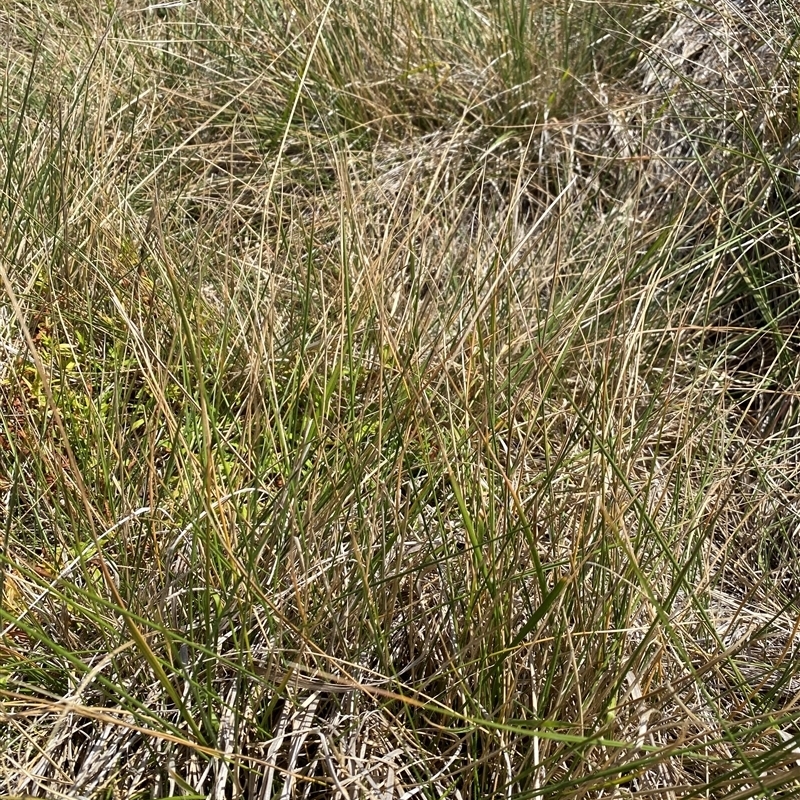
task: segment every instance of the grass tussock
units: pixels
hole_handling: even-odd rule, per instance
[[[0,521],[0,792],[44,797],[381,798],[789,798],[800,788],[799,351],[797,7],[785,1],[715,0],[707,4],[517,2],[221,2],[78,4],[49,2],[0,8],[5,59],[0,112],[0,344]]]

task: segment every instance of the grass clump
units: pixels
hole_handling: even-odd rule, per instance
[[[74,8],[53,3],[0,10],[6,60],[2,89],[0,456],[3,534],[0,589],[1,788],[8,795],[87,797],[774,798],[796,795],[800,773],[797,565],[798,346],[796,9],[787,4],[716,1],[706,5],[492,2],[223,3],[210,2]]]

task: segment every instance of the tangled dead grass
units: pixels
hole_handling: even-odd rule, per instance
[[[791,797],[798,781],[797,444],[794,13],[791,6],[715,1],[712,5],[642,6],[630,20],[590,7],[585,18],[536,7],[552,41],[527,28],[537,65],[516,56],[508,20],[471,6],[459,40],[443,5],[404,5],[387,29],[366,7],[262,10],[259,19],[221,8],[119,6],[116,15],[46,6],[49,25],[40,34],[19,15],[2,18],[10,59],[3,135],[6,292],[18,298],[30,343],[13,312],[3,316],[2,446],[6,523],[2,592],[2,791],[12,795],[84,797],[633,797]],[[51,421],[62,415],[84,491]],[[572,77],[552,67],[572,51]],[[619,48],[598,51],[601,34]],[[379,45],[388,29],[401,41]]]

